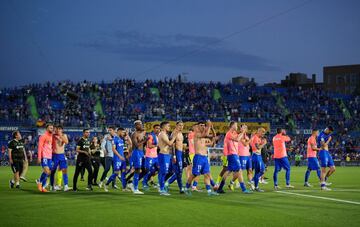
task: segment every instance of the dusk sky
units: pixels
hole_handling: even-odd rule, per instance
[[[233,76],[243,76],[254,77],[259,84],[270,82],[278,82],[291,72],[317,73],[318,80],[322,81],[322,67],[327,65],[360,64],[360,0],[315,0],[311,1],[297,0],[254,0],[250,1],[228,0],[224,1],[206,0],[176,0],[88,1],[28,1],[2,0],[0,4],[0,87],[7,87],[47,81],[71,80],[110,81],[116,78],[133,78],[140,81],[146,78],[159,79],[184,73],[189,81],[217,81],[228,82]]]

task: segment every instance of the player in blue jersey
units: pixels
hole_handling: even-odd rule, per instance
[[[319,134],[319,132],[316,128],[312,130],[312,134],[309,138],[307,142],[307,152],[308,166],[307,170],[305,174],[305,181],[304,186],[307,187],[311,187],[311,186],[308,181],[311,171],[314,170],[316,171],[319,179],[321,179],[321,172],[319,162],[317,158],[317,152],[320,150],[318,149],[316,140]]]
[[[169,172],[171,164],[172,151],[172,147],[175,142],[178,133],[179,133],[176,128],[173,132],[173,138],[169,140],[169,136],[168,134],[170,130],[170,126],[169,122],[165,121],[160,124],[161,131],[158,136],[158,145],[160,149],[159,156],[158,154],[159,168],[160,166],[158,177],[160,188],[160,195],[167,196],[171,195],[165,189],[165,183],[166,177]]]
[[[210,131],[212,127],[212,123],[209,121],[205,122],[200,122],[194,129],[195,134],[194,135],[194,143],[195,153],[192,171],[192,174],[187,181],[186,186],[185,192],[187,195],[191,195],[190,187],[192,182],[196,177],[200,175],[204,175],[204,182],[209,196],[214,196],[220,195],[219,194],[211,190],[211,178],[210,167],[208,159],[208,154],[206,140],[208,139],[212,139],[212,136],[210,136]]]
[[[124,128],[118,128],[117,131],[117,135],[113,137],[113,154],[114,152],[113,161],[113,167],[114,171],[112,175],[110,176],[108,180],[104,186],[104,189],[107,193],[108,189],[108,185],[112,182],[113,182],[115,183],[116,179],[120,172],[121,170],[121,176],[122,186],[123,190],[126,189],[126,162],[124,154],[124,145],[126,140],[129,144],[129,137],[125,137],[125,132]]]
[[[328,126],[325,130],[320,133],[317,139],[318,146],[320,147],[319,156],[320,161],[321,165],[321,189],[324,190],[332,190],[326,187],[330,185],[332,184],[326,182],[329,177],[335,172],[335,166],[332,158],[329,152],[329,143],[331,142],[332,138],[332,134],[334,130],[332,126]],[[329,170],[327,171],[326,167],[329,167]]]
[[[53,154],[52,158],[53,162],[53,166],[50,177],[50,186],[52,191],[55,191],[56,189],[60,190],[60,188],[58,188],[54,187],[54,180],[56,169],[57,171],[58,166],[60,167],[60,171],[62,171],[62,175],[64,182],[64,191],[68,191],[70,189],[68,185],[68,179],[67,168],[68,168],[67,164],[67,160],[65,156],[65,145],[68,144],[68,139],[67,135],[63,132],[63,127],[59,125],[55,127],[55,132],[53,135],[53,145],[52,143]]]
[[[144,170],[144,166],[145,162],[144,157],[144,146],[147,142],[147,138],[145,134],[146,133],[140,120],[138,120],[134,122],[135,128],[136,131],[132,134],[132,142],[134,146],[131,157],[131,160],[133,164],[133,168],[135,169],[133,180],[133,185],[134,189],[132,193],[140,195],[145,193],[139,191],[138,186],[139,181],[145,174],[143,170]]]
[[[129,161],[130,158],[128,153],[132,146],[132,142],[128,131],[120,127],[117,133],[119,137],[123,138],[125,142],[123,148],[123,152],[125,160],[122,164],[123,166],[122,167],[121,174],[118,175],[118,177],[120,181],[122,184],[122,191],[130,191],[132,190],[128,188],[127,182],[127,175],[129,172],[129,168],[127,168]]]
[[[184,137],[182,132],[184,127],[184,123],[182,121],[178,121],[177,123],[176,121],[176,129],[177,133],[174,145],[175,151],[173,158],[173,160],[174,160],[172,164],[173,174],[165,184],[165,188],[167,188],[169,184],[173,183],[176,179],[179,188],[179,192],[182,194],[184,193],[182,180],[183,168],[183,163],[184,141]],[[173,138],[174,136],[172,133],[171,137]]]

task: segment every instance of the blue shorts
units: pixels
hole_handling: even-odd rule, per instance
[[[250,156],[239,156],[239,158],[241,165],[241,169],[244,170],[248,170],[252,169],[252,161]]]
[[[53,164],[52,159],[50,159],[42,158],[41,163],[42,168],[48,167],[51,171]]]
[[[178,172],[183,170],[183,152],[181,151],[176,150],[175,154],[176,156],[176,163],[174,167],[176,172],[177,171]]]
[[[145,160],[145,167],[149,172],[149,170],[151,171],[155,171],[159,169],[159,163],[158,158],[154,158],[146,157]]]
[[[286,170],[290,170],[290,165],[289,161],[287,157],[282,157],[284,158],[277,158],[273,159],[275,160],[275,171],[280,171],[283,167]]]
[[[132,157],[130,157],[129,162],[129,167],[131,170],[133,166],[133,162]]]
[[[193,161],[192,175],[197,176],[202,174],[206,174],[210,173],[210,168],[208,160],[208,157],[206,156],[195,154]]]
[[[265,166],[261,155],[253,154],[252,157],[252,165],[253,169],[255,172],[256,173],[263,173],[265,170]]]
[[[160,168],[159,171],[161,174],[165,174],[165,175],[169,172],[171,159],[171,155],[169,154],[165,154],[159,153],[158,157],[159,167]]]
[[[238,155],[234,154],[230,155],[227,156],[228,162],[228,171],[234,172],[238,172],[241,168],[241,165],[240,160]]]
[[[132,163],[133,161],[133,166],[135,169],[139,169],[143,168],[144,164],[144,151],[142,150],[137,149],[133,150],[131,157]]]
[[[116,155],[116,158],[114,154],[113,163],[113,171],[116,172],[121,171],[119,170],[123,171],[126,170],[126,161],[124,161],[120,160]]]
[[[127,169],[127,163],[125,159],[124,161],[120,161],[122,162],[121,166],[121,170],[125,170],[124,171]]]
[[[320,158],[321,167],[330,167],[334,166],[334,163],[332,158],[329,152],[330,151],[325,150],[321,150],[320,152],[319,150],[319,160]]]
[[[52,157],[53,164],[53,168],[51,169],[56,170],[56,169],[59,165],[61,170],[63,169],[67,169],[68,167],[67,162],[67,158],[66,160],[65,154],[53,154]]]
[[[319,170],[320,168],[319,162],[317,158],[315,157],[309,157],[308,160],[308,169],[313,170]]]

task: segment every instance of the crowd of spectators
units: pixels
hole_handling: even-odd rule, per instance
[[[360,117],[358,112],[360,108],[360,96],[334,94],[315,88],[275,88],[267,86],[257,86],[252,83],[245,86],[210,82],[206,83],[196,82],[185,82],[173,79],[137,81],[128,79],[118,79],[111,82],[94,83],[87,81],[77,83],[66,81],[56,83],[30,84],[26,86],[14,88],[5,88],[0,90],[0,126],[20,126],[33,127],[39,123],[49,121],[59,123],[67,127],[102,127],[108,125],[129,125],[136,119],[147,121],[161,120],[165,119],[172,120],[195,121],[209,119],[216,121],[269,122],[272,128],[281,127],[293,132],[293,140],[289,146],[290,154],[298,153],[305,156],[306,150],[306,136],[294,133],[294,129],[308,129],[315,128],[322,129],[327,125],[331,125],[337,130],[333,146],[334,152],[340,159],[344,159],[347,155],[357,151],[354,147],[359,147]],[[36,152],[36,135],[30,133],[24,136],[27,149]],[[66,155],[71,159],[75,156],[74,149],[77,135],[70,138],[70,145]],[[351,159],[359,159],[359,155],[351,155]],[[29,96],[34,97],[34,104],[29,101]],[[4,137],[0,141],[5,141],[9,139]],[[273,150],[269,144],[268,150]]]
[[[80,127],[86,126],[95,127],[110,124],[127,123],[139,118],[146,121],[166,119],[173,120],[181,119],[185,121],[204,119],[211,119],[215,121],[227,121],[231,120],[244,121],[260,121],[291,128],[288,124],[290,119],[294,121],[297,128],[322,128],[330,124],[342,132],[360,129],[360,119],[358,111],[360,107],[360,96],[348,96],[329,93],[320,89],[286,88],[274,88],[250,84],[246,86],[216,83],[185,82],[170,79],[157,81],[149,80],[142,82],[137,82],[133,80],[116,80],[110,83],[95,83],[86,81],[78,83],[67,81],[55,83],[33,84],[19,88],[8,88],[0,90],[0,114],[1,124],[12,123],[19,125],[28,125],[37,121],[30,113],[27,98],[32,94],[35,98],[37,111],[40,119],[45,122],[49,121],[61,123],[65,126]],[[214,96],[215,90],[219,91],[220,96],[216,99]],[[101,106],[102,112],[95,108],[97,104]],[[347,118],[345,112],[349,114]]]

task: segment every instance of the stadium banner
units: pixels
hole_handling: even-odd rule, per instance
[[[19,129],[19,127],[4,126],[0,126],[0,131],[14,131]]]
[[[239,122],[239,124],[245,124],[247,125],[250,132],[256,131],[258,128],[263,127],[268,133],[270,130],[270,123],[259,122]],[[217,133],[220,133],[224,134],[228,131],[229,127],[229,122],[212,122]],[[159,121],[154,121],[152,122],[146,122],[144,125],[146,132],[151,132],[153,129],[153,125],[162,123]],[[184,132],[188,132],[191,127],[198,122],[184,122]],[[176,126],[176,121],[169,121],[170,124],[172,129]]]
[[[312,131],[312,129],[295,129],[293,130],[287,130],[287,133],[291,135],[311,135]],[[277,133],[276,130],[278,129],[274,128],[270,130],[270,134],[273,135]]]
[[[33,128],[26,128],[14,126],[0,126],[0,132],[6,132],[10,133],[14,131],[18,130],[22,132],[33,132],[37,130]]]
[[[334,164],[337,166],[360,166],[360,161],[334,161]]]
[[[83,128],[64,128],[64,133],[77,133],[82,134],[83,130]],[[103,132],[103,129],[101,128],[91,128],[90,131],[92,133],[99,133]],[[38,128],[37,131],[37,135],[40,136],[40,135],[44,134],[46,129],[44,128]]]

